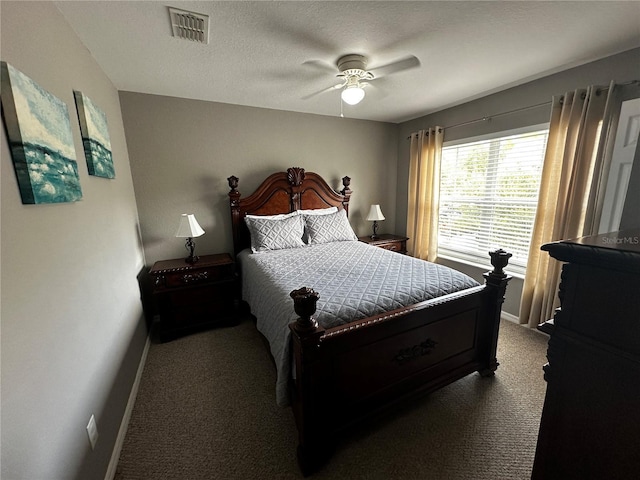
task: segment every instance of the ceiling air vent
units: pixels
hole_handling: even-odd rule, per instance
[[[172,26],[173,36],[184,39],[201,43],[208,44],[209,38],[209,16],[192,12],[177,9],[169,7],[170,18]]]

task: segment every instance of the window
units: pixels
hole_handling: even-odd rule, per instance
[[[547,125],[538,125],[527,129],[500,133],[490,138],[485,137],[445,143],[442,151],[438,252],[439,256],[466,263],[486,265],[489,251],[501,247],[514,255],[510,260],[510,271],[517,274],[524,274],[536,210],[542,168],[548,133]]]

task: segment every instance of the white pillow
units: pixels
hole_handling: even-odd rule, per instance
[[[289,213],[284,214],[266,215],[252,215],[248,214],[244,217],[247,218],[270,219],[277,220],[299,215],[298,211],[294,211]]]
[[[298,210],[297,213],[301,215],[324,215],[334,213],[338,211],[337,207],[333,206],[333,207],[318,209]]]
[[[311,245],[339,241],[358,240],[348,220],[345,210],[340,210],[332,214],[320,215],[304,215],[306,230],[308,237],[308,243]]]
[[[256,215],[246,214],[245,218],[271,219],[277,220],[299,215],[323,215],[337,212],[338,211],[337,207],[333,206],[333,207],[318,209],[296,210],[292,212],[284,214],[266,215]]]
[[[249,229],[251,241],[251,249],[255,253],[288,248],[296,248],[306,246],[302,239],[304,227],[303,217],[298,215],[295,215],[282,218],[267,218],[267,216],[245,216],[245,222]]]

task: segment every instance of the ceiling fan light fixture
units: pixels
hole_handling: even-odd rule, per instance
[[[350,105],[355,105],[359,103],[365,97],[365,92],[363,88],[356,84],[357,85],[349,85],[345,87],[341,93],[341,97],[344,102]]]

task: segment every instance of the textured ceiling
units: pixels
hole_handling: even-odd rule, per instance
[[[131,91],[325,115],[340,115],[341,104],[338,89],[303,98],[337,83],[333,67],[340,56],[352,53],[367,55],[370,69],[414,54],[421,66],[374,80],[360,105],[343,107],[345,117],[393,122],[401,122],[578,65],[640,46],[640,1],[617,2],[459,1],[385,2],[354,1],[342,2],[299,1],[295,2],[247,1],[217,2],[187,2],[165,1],[60,1],[54,2],[118,90]],[[169,6],[210,15],[209,45],[173,38],[168,11]]]

